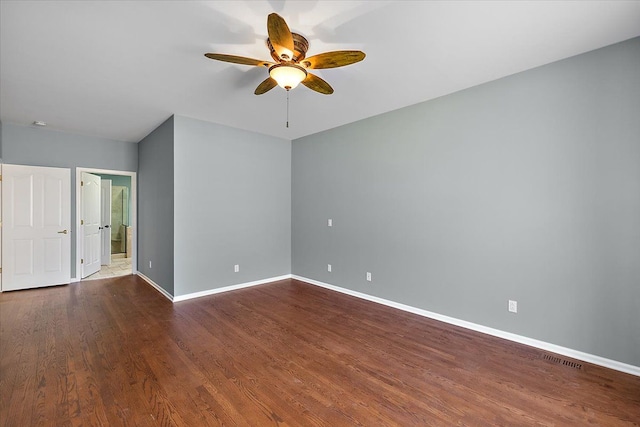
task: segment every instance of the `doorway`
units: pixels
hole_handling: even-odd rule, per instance
[[[132,172],[77,167],[76,172],[76,224],[77,228],[76,275],[78,280],[86,280],[104,278],[137,273],[137,196],[136,173]],[[102,212],[101,217],[101,260],[99,270],[83,278],[83,261],[90,248],[85,248],[86,239],[84,234],[82,213],[86,206],[84,205],[82,179],[83,174],[96,176],[107,185],[101,185],[101,206],[105,205],[105,201],[110,202],[109,216]]]

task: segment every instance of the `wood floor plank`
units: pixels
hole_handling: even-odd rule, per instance
[[[55,426],[284,426],[561,425],[640,426],[640,378],[580,361],[580,370],[545,359],[541,350],[474,332],[292,280],[283,281],[172,304],[139,277],[128,276],[43,289],[0,293],[0,426],[50,425]]]
[[[21,310],[21,305],[4,303],[0,305],[0,349],[0,390],[9,390],[21,388],[16,383],[20,381],[20,362],[24,352],[28,351],[24,347],[30,340],[27,336],[33,332],[33,326],[30,321],[31,304],[36,303],[32,300],[24,305],[29,308]],[[8,393],[0,393],[0,413],[9,413],[11,400],[14,396]]]
[[[24,340],[18,364],[7,368],[10,372],[15,370],[16,376],[13,385],[15,392],[10,394],[7,419],[19,419],[29,426],[38,407],[36,403],[37,391],[41,380],[38,376],[38,358],[39,348],[44,339],[44,329],[42,323],[44,318],[43,314],[44,299],[38,297],[30,307],[30,314],[24,319],[27,326],[27,333],[22,336]],[[23,326],[14,324],[15,329]],[[0,347],[5,348],[4,344],[0,342]]]

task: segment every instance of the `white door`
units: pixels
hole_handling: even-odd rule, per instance
[[[13,165],[3,164],[2,169],[2,215],[3,219],[2,258],[2,290],[6,291],[64,284],[70,283],[70,169]]]
[[[83,234],[83,255],[81,264],[82,268],[81,278],[84,278],[99,271],[101,267],[101,211],[100,207],[101,191],[101,177],[86,172],[82,172],[81,181],[81,194],[82,206],[81,213],[81,231]]]
[[[111,211],[112,189],[112,181],[107,179],[101,179],[101,230],[102,228],[101,237],[101,265],[111,265]]]

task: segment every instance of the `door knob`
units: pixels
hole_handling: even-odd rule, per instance
[[[56,233],[61,234],[65,234],[65,236],[68,232],[66,229],[62,231],[59,231]]]

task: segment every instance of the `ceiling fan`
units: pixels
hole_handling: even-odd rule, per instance
[[[233,55],[210,53],[205,54],[206,58],[245,65],[266,67],[269,71],[269,77],[259,84],[253,93],[260,96],[278,85],[288,91],[294,88],[300,83],[317,92],[324,94],[331,94],[335,91],[326,81],[308,71],[314,69],[336,68],[352,64],[363,60],[366,56],[363,52],[355,50],[346,50],[326,52],[306,58],[305,56],[309,46],[308,40],[300,34],[291,32],[285,20],[276,13],[268,15],[267,24],[268,35],[267,44],[274,62]]]

